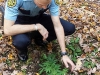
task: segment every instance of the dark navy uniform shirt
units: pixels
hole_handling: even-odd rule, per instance
[[[7,0],[5,8],[5,14],[4,18],[6,19],[15,21],[18,15],[32,16],[34,16],[38,15],[40,10],[42,9],[38,7],[34,2],[34,0],[13,0],[16,1],[14,4],[15,5],[9,6],[9,1],[14,1],[12,0]],[[58,16],[59,14],[59,7],[55,2],[55,0],[51,0],[51,3],[49,5],[49,9],[51,16]],[[19,9],[19,8],[23,10],[20,11],[23,11],[21,13],[19,10]],[[22,13],[23,12],[26,12],[24,14]]]

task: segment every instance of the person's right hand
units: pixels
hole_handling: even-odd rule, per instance
[[[63,57],[62,55],[62,60],[65,65],[65,67],[70,69],[72,73],[73,70],[74,72],[75,66],[75,65],[71,59],[66,55],[64,55]]]
[[[38,28],[38,30],[43,37],[44,42],[46,40],[48,36],[48,32],[46,28],[42,25],[38,23],[39,24],[36,24]]]

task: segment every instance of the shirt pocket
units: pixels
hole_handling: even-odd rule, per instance
[[[19,10],[22,14],[29,15],[30,15],[30,10],[26,10],[19,8]]]

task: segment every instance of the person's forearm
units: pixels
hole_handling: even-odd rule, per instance
[[[32,24],[28,25],[29,24],[25,25],[15,24],[17,25],[14,25],[8,28],[4,29],[5,36],[6,34],[7,36],[11,35],[9,36],[19,34],[21,33],[24,33],[36,30],[35,27],[35,25],[34,24],[30,25]]]
[[[62,52],[66,52],[65,47],[64,35],[64,31],[62,26],[60,27],[55,27],[55,30],[59,44]]]

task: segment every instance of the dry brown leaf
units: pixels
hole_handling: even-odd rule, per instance
[[[5,71],[3,71],[3,75],[11,75],[11,73],[7,70]]]
[[[96,22],[91,22],[91,26],[96,26]]]
[[[14,60],[14,55],[11,53],[8,54],[8,59],[13,60]]]
[[[94,43],[91,45],[95,47],[98,48],[99,44],[99,42],[95,42],[97,43]]]
[[[95,48],[96,47],[92,46],[90,48],[91,51],[95,50]]]
[[[1,47],[0,48],[0,53],[2,53],[2,51],[3,51]]]
[[[96,63],[97,70],[100,70],[100,64]]]
[[[79,39],[80,37],[79,44],[82,48],[83,44],[83,39],[82,34],[78,33],[77,32]]]
[[[38,73],[36,73],[36,75],[41,75]]]
[[[77,59],[77,61],[76,65],[75,70],[79,70],[78,71],[81,69],[82,65],[82,63],[80,59]]]
[[[24,73],[23,72],[19,72],[19,73],[16,74],[18,75],[24,75]]]
[[[92,28],[90,28],[90,32],[93,33],[94,31],[94,29]]]
[[[84,26],[83,31],[83,33],[89,33],[89,30],[87,26]]]
[[[2,38],[4,37],[0,37],[0,40],[4,39]]]
[[[90,52],[91,52],[91,50],[89,46],[87,45],[83,47],[83,49],[85,53]]]
[[[81,58],[85,58],[86,56],[86,54],[82,54],[81,57]]]
[[[3,57],[0,58],[0,63],[5,62],[7,58]]]
[[[95,74],[96,75],[100,75],[100,71],[96,71]]]
[[[15,75],[19,72],[17,70],[14,70],[11,75]]]
[[[99,46],[98,51],[100,51],[100,47]]]
[[[47,46],[47,49],[50,51],[48,52],[52,52],[53,47],[51,41]]]
[[[100,52],[99,53],[98,51],[97,56],[100,57]]]
[[[65,39],[67,45],[68,43],[69,45],[71,37],[67,37],[66,35]]]
[[[21,68],[21,70],[26,69],[27,69],[27,65],[23,65]]]
[[[0,2],[6,1],[4,0],[0,0]]]
[[[2,73],[0,73],[0,75],[2,75]]]
[[[4,69],[6,64],[2,62],[1,64],[0,62],[0,70],[3,70]]]
[[[100,27],[99,26],[95,26],[95,29],[98,33],[100,31]]]
[[[8,44],[11,45],[12,45],[12,37],[10,35],[8,38]]]
[[[84,70],[80,70],[77,72],[84,72]]]
[[[91,75],[91,74],[96,72],[96,67],[92,68],[94,69],[91,68],[88,72],[87,74],[90,75]]]
[[[100,34],[97,35],[97,39],[100,43]]]

